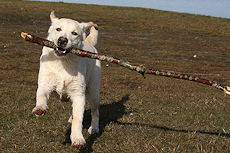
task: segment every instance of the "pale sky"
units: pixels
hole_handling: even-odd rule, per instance
[[[183,12],[194,14],[199,14],[211,16],[221,17],[226,18],[230,18],[230,0],[43,0],[41,1],[69,2],[74,3],[93,4],[104,5],[123,6],[140,7],[157,9],[170,11]]]

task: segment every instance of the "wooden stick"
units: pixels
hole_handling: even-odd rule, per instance
[[[71,48],[71,49],[67,51],[70,52],[78,56],[85,57],[93,59],[99,59],[97,60],[105,61],[111,63],[117,64],[121,66],[137,72],[143,75],[145,74],[149,74],[161,76],[174,78],[187,80],[196,82],[212,86],[217,88],[223,91],[227,94],[230,95],[230,87],[220,84],[215,81],[212,81],[194,76],[193,76],[186,74],[179,73],[168,71],[152,70],[154,69],[147,68],[143,65],[132,65],[127,61],[122,60],[118,58],[99,54],[90,52],[75,48]],[[50,41],[33,35],[23,32],[22,31],[21,36],[26,40],[44,46],[56,49],[57,47],[54,43]]]

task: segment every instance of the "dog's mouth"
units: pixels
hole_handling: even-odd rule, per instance
[[[60,47],[57,47],[55,50],[56,55],[59,56],[63,56],[67,55],[70,51],[70,47],[69,49],[64,49]]]

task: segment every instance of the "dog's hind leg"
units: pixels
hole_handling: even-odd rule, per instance
[[[91,121],[91,125],[88,130],[88,133],[91,134],[98,133],[99,131],[99,90],[97,91],[89,92],[89,99],[91,110],[91,115],[92,119]]]
[[[92,78],[91,79],[89,83],[87,88],[88,98],[90,104],[91,110],[91,115],[92,119],[91,121],[91,125],[88,130],[89,134],[98,133],[99,131],[99,104],[100,84],[100,73],[101,69],[100,68],[101,66],[100,61],[96,61],[96,68],[95,68],[93,73],[98,75],[94,75],[96,76]]]

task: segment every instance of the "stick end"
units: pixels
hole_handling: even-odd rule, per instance
[[[28,41],[29,39],[31,41],[33,38],[34,37],[30,34],[23,32],[21,32],[21,37]]]
[[[226,86],[224,90],[225,93],[229,95],[230,95],[230,86]]]
[[[28,34],[29,33],[21,32],[21,37],[25,39]]]

